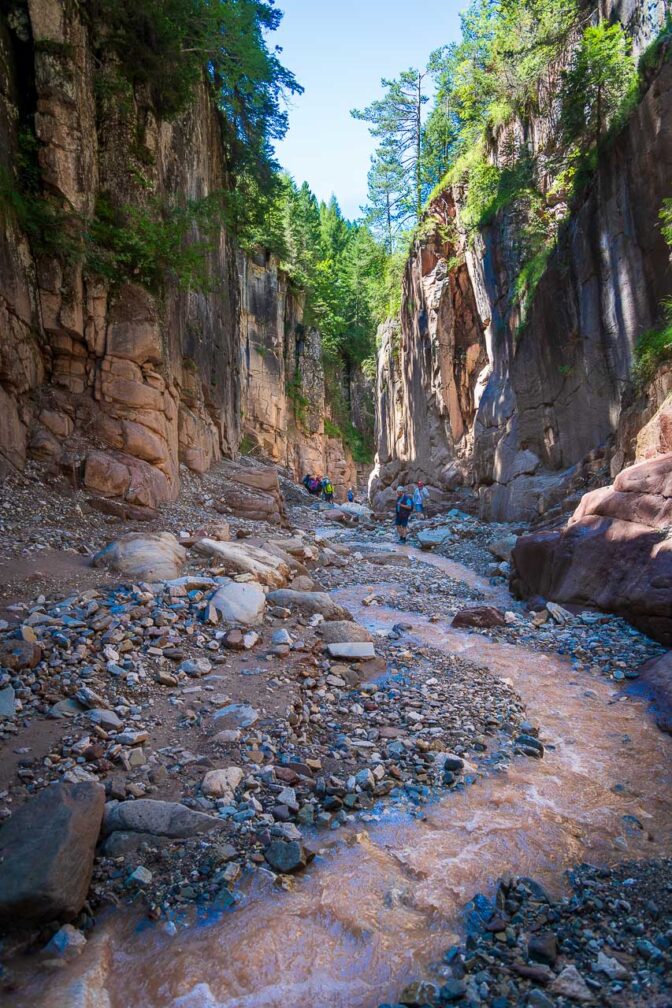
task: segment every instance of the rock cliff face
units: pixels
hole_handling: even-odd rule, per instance
[[[479,490],[483,518],[499,520],[529,519],[545,512],[569,491],[583,462],[613,475],[629,462],[644,455],[660,437],[661,417],[668,424],[672,374],[663,368],[645,396],[634,394],[633,351],[638,337],[655,323],[662,299],[672,292],[670,255],[659,228],[658,216],[663,200],[672,193],[672,62],[666,61],[652,81],[624,129],[606,153],[582,201],[563,225],[522,327],[512,294],[520,265],[515,209],[501,211],[470,243],[453,222],[465,196],[458,186],[442,194],[430,211],[437,230],[415,242],[406,271],[401,319],[385,332],[379,365],[378,462],[371,485],[374,496],[398,479],[426,479],[446,489],[463,482]],[[525,143],[540,151],[553,142],[548,122],[528,124],[529,134],[521,139],[522,124],[515,124],[496,139],[492,152],[493,162],[505,165],[513,144]],[[640,49],[655,29],[640,18],[635,25]],[[622,4],[627,20],[640,16],[642,4]],[[647,434],[637,435],[647,420],[651,425]]]
[[[209,241],[205,268],[213,283],[206,293],[187,293],[170,284],[157,296],[136,281],[112,285],[84,268],[80,257],[54,254],[28,239],[6,193],[0,208],[0,465],[21,469],[30,456],[80,479],[96,495],[121,498],[131,507],[151,507],[178,494],[180,462],[200,473],[222,456],[236,456],[241,438],[241,422],[266,454],[297,472],[304,467],[338,470],[339,483],[351,482],[357,475],[342,442],[324,436],[324,389],[318,334],[302,332],[301,303],[274,262],[242,256],[222,227],[213,238],[192,225],[189,241]],[[191,107],[172,122],[159,121],[145,95],[108,96],[102,87],[100,60],[79,6],[54,0],[31,0],[0,20],[0,183],[11,188],[23,130],[35,128],[41,190],[75,219],[90,219],[101,196],[138,208],[149,201],[202,200],[229,187],[219,116],[205,86],[198,88]],[[305,398],[311,402],[309,422],[299,425],[295,406]]]
[[[358,484],[357,467],[339,439],[325,435],[325,419],[329,414],[319,332],[303,325],[303,302],[301,294],[292,290],[288,279],[271,257],[261,254],[255,258],[240,254],[239,261],[241,281],[242,432],[265,456],[290,469],[297,475],[329,473],[339,497],[349,486]]]

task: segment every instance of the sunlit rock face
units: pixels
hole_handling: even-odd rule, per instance
[[[115,287],[85,271],[80,258],[37,254],[10,214],[6,214],[0,240],[0,462],[6,469],[21,468],[29,456],[73,475],[99,497],[121,497],[130,507],[153,508],[178,494],[180,462],[195,472],[205,472],[218,458],[236,456],[244,432],[254,446],[298,475],[301,469],[328,471],[340,492],[358,476],[342,439],[324,436],[325,392],[319,333],[303,331],[301,298],[288,290],[288,280],[271,257],[244,257],[222,227],[214,238],[194,228],[189,240],[208,242],[205,272],[212,281],[203,293],[188,293],[169,283],[159,297],[135,281]],[[91,34],[77,7],[54,0],[36,0],[28,5],[28,18],[19,35],[0,22],[0,62],[3,100],[0,107],[0,166],[10,173],[18,155],[19,118],[35,113],[40,172],[47,191],[74,213],[90,218],[102,194],[121,204],[142,205],[148,194],[160,201],[199,200],[228,188],[218,113],[205,87],[197,87],[191,107],[169,123],[156,118],[146,95],[130,96],[122,113],[117,102],[100,100]]]
[[[374,498],[395,482],[422,479],[446,490],[462,483],[477,489],[482,517],[492,520],[532,519],[553,509],[588,476],[607,480],[629,462],[667,449],[672,374],[663,368],[643,395],[633,381],[633,353],[638,337],[657,322],[661,301],[672,293],[670,254],[659,227],[659,210],[668,193],[672,159],[672,65],[667,61],[651,83],[623,131],[610,146],[583,198],[560,228],[558,240],[523,320],[513,293],[520,268],[520,235],[515,206],[502,210],[468,241],[459,224],[465,193],[458,185],[443,193],[431,208],[438,230],[416,241],[407,264],[401,318],[383,331],[379,378],[377,465],[371,485]],[[523,141],[542,152],[555,142],[552,123],[542,120],[502,127],[490,151],[494,163],[505,166],[512,146]],[[656,34],[660,11],[652,7],[642,22],[642,4],[615,5],[625,20],[635,19],[639,49]]]

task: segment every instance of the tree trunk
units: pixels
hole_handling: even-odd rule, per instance
[[[415,174],[416,196],[416,214],[418,223],[421,215],[422,204],[421,189],[421,150],[422,128],[421,118],[422,94],[421,90],[423,75],[418,72],[417,87],[416,124],[416,170]]]

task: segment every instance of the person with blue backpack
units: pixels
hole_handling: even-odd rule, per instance
[[[408,525],[409,519],[413,511],[413,497],[407,492],[403,486],[397,488],[397,495],[395,507],[395,524],[400,542],[405,543],[408,531]]]

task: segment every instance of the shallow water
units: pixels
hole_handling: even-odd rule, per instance
[[[10,1004],[48,1008],[309,1008],[375,1008],[442,953],[459,932],[461,907],[477,891],[493,891],[497,878],[508,872],[530,875],[556,889],[562,869],[579,861],[605,863],[669,853],[672,836],[672,740],[655,728],[643,699],[627,697],[604,679],[574,672],[567,660],[440,626],[417,614],[360,605],[367,588],[358,586],[332,593],[372,630],[384,629],[403,619],[414,626],[408,640],[462,655],[510,682],[526,703],[529,718],[539,725],[547,750],[543,761],[516,758],[507,771],[495,772],[427,807],[421,820],[399,813],[339,835],[319,834],[324,851],[288,893],[277,888],[261,872],[249,881],[243,906],[219,919],[180,931],[171,939],[157,927],[136,931],[132,921],[119,915],[100,927],[79,961],[45,985],[38,981]],[[472,572],[445,559],[422,553],[421,558],[494,597],[491,587]],[[622,816],[635,816],[644,830],[628,828]]]

